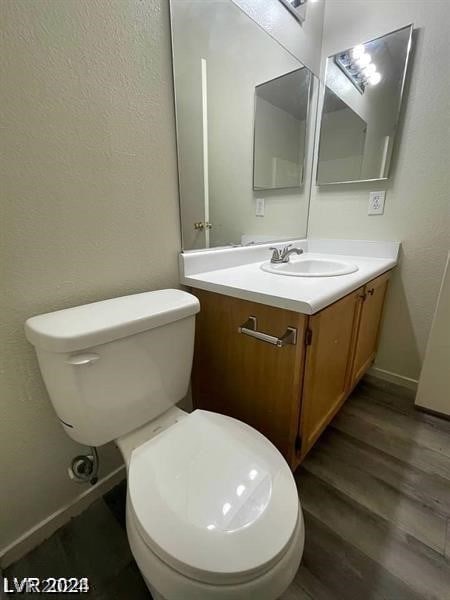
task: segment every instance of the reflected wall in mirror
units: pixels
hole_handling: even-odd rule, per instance
[[[272,241],[306,236],[309,195],[309,186],[299,184],[310,179],[312,151],[307,152],[308,170],[304,166],[305,147],[310,149],[312,128],[303,122],[308,111],[306,94],[310,73],[296,58],[262,29],[230,0],[171,0],[172,43],[177,127],[177,138],[183,250]],[[274,81],[292,78],[294,72],[302,83],[295,95],[307,104],[294,110],[300,122],[294,137],[291,130],[289,140],[281,140],[285,126],[277,126],[277,122],[291,118],[287,110],[287,100],[276,99],[276,90],[264,100],[267,114],[263,117],[260,103],[257,110],[257,133],[258,145],[255,182],[261,182],[260,189],[254,192],[254,145],[255,89],[268,91]],[[272,131],[278,136],[279,150],[262,139]],[[256,199],[264,198],[264,216],[256,216]],[[294,184],[293,189],[278,189],[280,180]],[[308,120],[316,117],[316,112],[309,110]],[[291,152],[285,151],[289,144],[296,146]]]
[[[306,130],[310,92],[311,72],[304,67],[257,86],[255,90],[254,158],[253,188],[257,190],[300,187],[303,181]]]
[[[412,37],[412,24],[403,28],[373,40],[338,53],[328,58],[327,65],[321,124],[317,172],[317,184],[326,184],[387,179],[398,122]]]

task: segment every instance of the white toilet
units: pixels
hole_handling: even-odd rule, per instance
[[[126,462],[128,478],[127,513],[127,532],[133,555],[154,597],[169,600],[226,600],[242,599],[275,600],[289,586],[299,566],[304,546],[304,524],[294,479],[285,459],[268,440],[254,429],[235,419],[201,410],[188,414],[174,406],[187,394],[193,355],[195,316],[200,307],[196,297],[179,290],[162,290],[112,299],[30,318],[25,327],[28,340],[35,346],[42,374],[55,409],[68,435],[82,444],[96,446],[115,440]]]

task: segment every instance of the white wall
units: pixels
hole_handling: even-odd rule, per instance
[[[425,358],[415,402],[418,406],[450,416],[450,337],[450,252],[448,258],[443,277],[438,302],[434,316],[430,335],[427,346]]]
[[[424,1],[406,0],[328,0],[326,4],[322,56],[323,67],[327,56],[413,22],[417,32],[407,92],[389,181],[372,184],[353,184],[318,188],[313,186],[308,234],[312,237],[327,237],[400,240],[402,244],[401,264],[391,281],[376,367],[410,378],[418,378],[450,240],[450,186],[448,160],[450,153],[449,122],[449,82],[448,59],[450,53],[448,27],[450,20],[450,3],[445,0]],[[367,216],[369,190],[387,189],[385,212],[383,216]]]
[[[22,323],[31,315],[123,294],[178,285],[177,253],[180,249],[168,5],[165,0],[65,0],[61,3],[50,0],[3,0],[2,5],[2,36],[0,42],[1,192],[0,278],[2,282],[0,336],[0,551],[19,536],[87,489],[70,481],[66,471],[70,458],[85,449],[70,441],[59,424],[41,380],[33,348],[25,340]],[[103,476],[122,462],[117,451],[111,446],[101,450]]]
[[[306,130],[306,120],[298,120],[295,116],[267,101],[260,96],[256,99],[255,118],[254,167],[254,178],[256,186],[264,188],[277,187],[283,187],[288,183],[294,187],[302,178],[304,158],[304,141]]]
[[[361,174],[366,132],[366,123],[348,106],[339,110],[330,111],[325,114],[321,121],[320,154],[320,160],[318,168],[320,182],[330,182],[356,180],[361,179]]]

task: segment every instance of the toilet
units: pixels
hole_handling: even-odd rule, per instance
[[[169,600],[276,600],[292,582],[300,563],[304,544],[304,525],[295,482],[287,463],[271,442],[251,427],[233,418],[201,410],[189,414],[176,407],[188,391],[194,347],[195,314],[200,310],[198,299],[185,291],[171,289],[137,294],[93,303],[33,317],[27,320],[25,328],[27,338],[35,347],[42,375],[55,410],[67,434],[81,444],[96,447],[114,440],[125,460],[128,480],[126,514],[128,540],[136,562],[154,598]]]

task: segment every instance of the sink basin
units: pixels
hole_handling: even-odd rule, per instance
[[[358,271],[357,265],[341,261],[315,258],[305,258],[292,259],[287,263],[274,264],[270,262],[265,263],[261,265],[261,270],[280,275],[303,277],[324,277],[337,276],[349,274]]]

